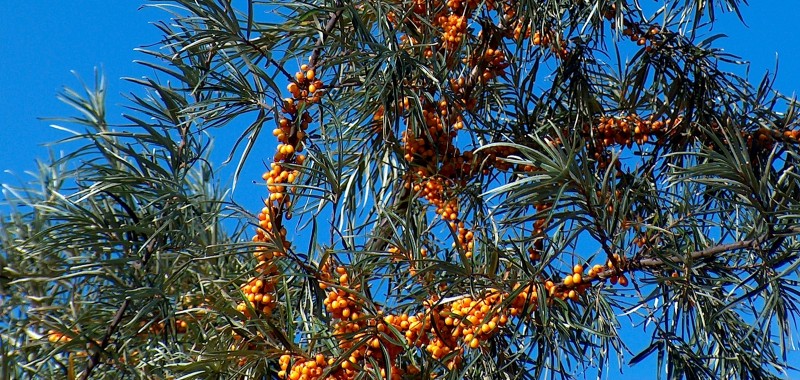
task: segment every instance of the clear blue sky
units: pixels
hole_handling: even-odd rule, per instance
[[[65,137],[64,133],[48,127],[50,123],[39,118],[71,115],[72,111],[54,97],[65,86],[77,88],[81,85],[70,71],[74,71],[88,83],[92,83],[94,67],[101,67],[107,78],[109,94],[109,112],[111,121],[121,121],[123,94],[137,90],[120,78],[145,76],[152,72],[132,62],[145,57],[133,51],[134,48],[159,42],[159,32],[149,23],[165,18],[165,14],[155,9],[140,9],[143,2],[131,0],[89,0],[73,1],[36,0],[32,1],[6,1],[3,7],[3,21],[0,25],[0,93],[0,169],[11,171],[0,173],[0,183],[15,183],[24,171],[34,169],[34,159],[47,157],[48,151],[43,144]],[[743,26],[733,14],[720,15],[723,20],[710,33],[724,33],[730,37],[717,43],[720,47],[751,61],[750,78],[757,82],[767,70],[773,71],[778,56],[780,65],[776,88],[790,95],[800,88],[800,46],[794,40],[796,33],[794,27],[800,12],[800,1],[756,0],[742,10],[748,26]],[[253,209],[259,205],[263,189],[252,184],[253,180],[259,180],[262,169],[261,158],[253,156],[242,177],[234,199]],[[645,362],[626,370],[623,377],[611,373],[609,379],[642,379],[655,378],[653,362]],[[216,161],[220,164],[240,130],[218,133]],[[794,353],[795,363],[800,363],[800,355]]]

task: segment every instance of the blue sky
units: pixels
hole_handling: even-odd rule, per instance
[[[49,149],[43,145],[67,136],[63,132],[48,127],[54,122],[39,118],[72,115],[71,109],[58,101],[55,96],[64,86],[79,88],[81,84],[71,72],[76,72],[87,84],[93,81],[95,67],[103,68],[108,84],[110,121],[121,121],[123,94],[137,89],[120,78],[148,75],[151,71],[132,62],[144,57],[133,49],[159,42],[159,32],[149,23],[165,18],[166,14],[156,9],[141,9],[142,2],[129,0],[84,0],[72,2],[49,0],[33,1],[9,1],[4,4],[4,16],[0,28],[0,155],[2,157],[0,183],[17,183],[24,171],[34,169],[34,159],[47,157]],[[720,15],[722,21],[712,30],[704,29],[708,34],[723,33],[730,37],[717,42],[719,46],[750,61],[750,79],[758,82],[767,70],[773,71],[778,58],[781,65],[775,88],[790,95],[800,88],[800,45],[793,41],[795,23],[800,11],[800,1],[755,0],[743,10],[747,26],[742,25],[733,13]],[[236,200],[253,209],[260,204],[263,187],[254,185],[252,181],[258,181],[263,167],[260,158],[253,156],[238,185]],[[223,160],[240,130],[218,133],[216,164]],[[655,378],[653,364],[645,362],[626,370],[625,376],[610,377],[629,379]],[[800,362],[800,355],[795,354],[796,362]]]

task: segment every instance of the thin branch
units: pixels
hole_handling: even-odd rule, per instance
[[[294,77],[278,62],[259,46],[258,46],[252,41],[243,36],[240,36],[242,41],[248,46],[254,49],[259,52],[262,56],[266,58],[270,64],[277,68],[283,75],[287,77],[288,80],[293,81]]]
[[[613,268],[605,270],[591,277],[584,277],[582,281],[586,283],[601,281],[614,276],[618,276],[625,273],[629,273],[648,268],[661,268],[668,263],[682,262],[687,256],[673,255],[669,257],[661,259],[649,258],[651,259],[631,260],[626,262],[615,263]],[[771,234],[765,234],[759,237],[710,247],[705,249],[691,252],[687,255],[692,260],[699,260],[711,258],[722,253],[743,249],[753,249],[757,248],[771,237]],[[800,234],[800,227],[790,227],[775,234],[778,235]],[[563,282],[554,284],[558,289],[567,289]]]
[[[692,260],[698,260],[712,257],[718,254],[739,249],[756,248],[766,239],[763,237],[740,241],[732,243],[718,245],[701,250],[692,252],[685,256],[675,255],[662,259],[645,259],[629,261],[627,265],[623,262],[616,263],[613,268],[599,272],[596,276],[584,278],[584,282],[600,281],[615,276],[649,268],[661,268],[665,263],[683,262],[687,256]],[[564,286],[562,282],[557,286]]]
[[[89,359],[86,370],[81,377],[82,380],[87,380],[96,366],[100,363],[100,358],[103,353],[110,342],[111,337],[115,333],[130,305],[130,297],[127,297],[117,311],[114,317],[109,325],[103,338],[100,343],[98,348]],[[155,239],[146,245],[145,254],[140,262],[142,267],[144,267],[152,256],[152,254],[155,250]]]
[[[319,38],[316,42],[309,61],[309,65],[311,68],[315,68],[324,43],[325,37],[331,33],[337,22],[343,13],[345,8],[341,8],[334,12],[331,17],[326,24]],[[341,1],[337,1],[336,4],[337,7],[342,7]]]
[[[722,244],[710,247],[703,250],[695,251],[687,256],[694,260],[709,258],[721,253],[741,249],[750,249],[755,248],[762,244],[766,239],[766,235],[762,237],[734,242],[735,243]],[[676,262],[683,261],[684,256],[674,255],[664,259],[642,259],[637,262],[633,262],[631,267],[635,269],[651,267],[658,267],[670,262]]]
[[[110,341],[111,336],[115,333],[116,329],[130,304],[130,299],[128,296],[117,311],[111,323],[108,327],[104,336],[98,348],[90,358],[86,370],[81,377],[82,380],[88,379],[94,368],[99,364],[101,356]]]

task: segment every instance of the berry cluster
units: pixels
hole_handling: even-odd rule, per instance
[[[308,359],[301,357],[294,358],[293,364],[291,355],[282,355],[279,359],[279,365],[281,369],[278,373],[278,377],[281,378],[293,380],[312,380],[319,379],[328,363],[323,355],[320,354],[312,359]]]
[[[385,378],[400,379],[405,374],[413,375],[419,371],[413,367],[399,367],[398,357],[409,352],[407,347],[415,347],[452,370],[461,365],[466,351],[480,349],[506,326],[512,318],[523,318],[538,308],[540,294],[534,282],[514,285],[511,292],[490,288],[478,297],[463,296],[444,303],[437,295],[423,303],[424,311],[414,315],[402,314],[385,314],[379,310],[375,316],[367,313],[357,295],[358,285],[353,286],[346,267],[340,266],[334,271],[338,276],[336,290],[329,291],[324,303],[329,314],[334,321],[333,335],[338,341],[339,349],[350,354],[344,358],[327,357],[322,353],[310,356],[287,354],[280,357],[279,379],[322,379],[321,374],[328,373],[324,380],[350,380],[365,372],[375,372],[374,363],[391,363],[391,368],[377,368]],[[564,276],[560,284],[549,280],[543,282],[545,304],[551,305],[554,298],[576,301],[590,288],[592,282],[609,280],[614,284],[627,285],[627,279],[623,274],[626,265],[623,257],[615,255],[604,265],[595,265],[584,275],[584,265],[574,265],[571,274]],[[394,254],[404,256],[399,249],[393,249]]]
[[[457,241],[452,245],[465,251],[467,259],[471,257],[474,246],[474,235],[459,218],[459,209],[458,188],[464,186],[479,173],[489,174],[493,168],[503,171],[509,170],[514,166],[505,159],[520,152],[516,148],[505,146],[495,146],[475,152],[468,150],[463,152],[454,146],[454,139],[457,135],[457,131],[465,126],[458,106],[452,106],[445,100],[434,103],[423,99],[422,113],[426,130],[422,133],[415,133],[410,129],[403,132],[401,140],[405,158],[412,168],[407,177],[406,188],[413,190],[416,195],[435,207],[435,211],[442,219],[449,222],[452,229],[457,235]],[[529,165],[520,168],[525,171],[536,171],[535,167]],[[374,116],[379,119],[385,116],[381,108]],[[460,85],[461,79],[450,84]]]
[[[257,267],[259,275],[248,280],[240,289],[247,301],[237,304],[237,310],[250,317],[250,308],[263,315],[270,315],[277,304],[274,294],[278,271],[273,259],[283,256],[291,244],[287,239],[287,231],[283,225],[283,220],[291,219],[291,213],[293,185],[301,175],[295,167],[302,165],[306,157],[299,153],[303,151],[306,134],[311,118],[307,108],[313,104],[318,103],[323,92],[324,83],[316,77],[315,69],[303,64],[295,76],[295,80],[287,85],[287,90],[292,96],[284,99],[282,106],[283,116],[278,121],[278,126],[272,131],[279,143],[269,170],[263,176],[270,194],[258,216],[259,224],[252,241],[264,244],[257,248],[254,254],[259,263]]]
[[[457,198],[453,196],[456,183],[453,179],[459,179],[466,172],[471,171],[471,165],[454,145],[453,141],[459,129],[463,128],[463,120],[461,115],[448,106],[447,100],[436,103],[425,101],[422,109],[425,131],[418,133],[408,130],[402,133],[402,143],[405,154],[404,158],[416,168],[411,172],[410,181],[406,183],[407,188],[413,188],[418,197],[426,199],[429,203],[435,206],[437,214],[441,215],[444,220],[454,221],[458,219],[459,206]]]
[[[403,352],[403,348],[389,341],[386,335],[392,333],[384,320],[377,316],[370,316],[363,312],[363,307],[356,294],[359,288],[357,284],[352,285],[345,266],[338,266],[335,271],[338,276],[336,290],[329,291],[323,303],[334,322],[333,337],[338,340],[338,346],[342,351],[349,352],[349,356],[341,360],[319,353],[310,358],[299,355],[284,354],[279,360],[280,371],[277,376],[282,379],[301,379],[312,380],[323,379],[322,375],[327,370],[326,380],[353,380],[361,373],[379,371],[383,378],[400,379],[407,371],[395,366],[397,357]],[[390,368],[374,368],[373,363],[385,363],[384,354],[389,353],[389,359],[392,364]],[[334,284],[325,284],[325,290]],[[394,321],[393,317],[387,319]]]
[[[649,142],[657,143],[658,139],[668,131],[672,130],[682,122],[681,118],[661,120],[657,120],[653,117],[644,118],[634,114],[623,117],[601,117],[593,124],[583,124],[582,134],[587,141],[587,148],[590,154],[596,161],[600,170],[607,169],[611,158],[608,148],[616,146],[630,148],[634,142],[640,146]],[[619,166],[619,160],[614,163]]]
[[[271,276],[263,276],[264,279],[258,278],[252,278],[240,288],[248,302],[253,305],[255,310],[269,316],[276,305],[274,297],[274,283]],[[241,303],[237,305],[237,310],[249,317],[249,311],[246,303]]]
[[[517,41],[518,41],[524,38],[529,38],[531,34],[531,30],[528,20],[524,17],[518,16],[517,11],[518,2],[506,0],[499,3],[491,1],[487,3],[487,9],[492,10],[497,9],[499,13],[501,21],[501,26],[504,26],[502,35],[506,38],[512,38]]]
[[[156,323],[151,324],[148,329],[151,334],[157,335],[162,334],[165,329],[167,325],[167,321],[162,319]],[[187,332],[188,326],[188,322],[182,319],[175,319],[175,329],[176,333],[182,334]],[[140,323],[143,327],[144,322]]]
[[[609,277],[610,283],[614,285],[618,284],[624,287],[628,285],[628,279],[622,272],[625,268],[626,262],[625,258],[618,254],[614,254],[613,259],[609,259],[606,263],[605,267],[597,266],[592,268],[597,274],[609,271],[613,271],[615,273]]]
[[[644,32],[638,23],[626,23],[625,28],[623,31],[623,35],[629,37],[631,41],[635,41],[640,46],[644,46],[647,51],[653,50],[652,49],[653,44],[658,42],[658,38],[660,34],[660,29],[656,26],[651,27]]]
[[[678,119],[674,122],[669,119],[665,121],[655,120],[652,117],[645,119],[635,114],[624,117],[601,117],[597,120],[596,125],[592,126],[591,134],[594,139],[594,145],[601,149],[615,145],[631,147],[634,142],[640,145],[656,139],[663,134],[665,128],[674,126],[680,123],[682,119]],[[584,127],[584,133],[588,132],[586,127]]]
[[[466,15],[462,14],[451,13],[449,14],[443,14],[436,18],[437,25],[443,29],[441,38],[444,49],[453,51],[459,47],[467,31],[467,25],[468,19]]]
[[[543,32],[538,31],[534,32],[532,39],[532,44],[536,46],[540,46],[543,48],[548,48],[557,56],[562,59],[568,57],[569,51],[566,47],[565,39],[557,36],[550,30],[548,29]]]
[[[466,228],[463,221],[458,222],[450,221],[450,226],[457,232],[456,238],[456,242],[452,243],[454,248],[459,248],[464,251],[467,258],[471,258],[474,247],[474,232]]]
[[[800,142],[800,129],[790,130],[786,130],[782,133],[776,130],[771,130],[763,127],[751,133],[741,132],[746,139],[747,147],[759,151],[766,152],[771,151],[776,142],[780,141],[784,141],[788,143],[796,143]]]
[[[623,29],[622,35],[628,37],[632,41],[636,42],[640,46],[644,46],[647,51],[651,51],[654,44],[658,43],[661,33],[661,29],[657,26],[644,26],[637,22],[629,20],[627,17],[623,17],[622,21]],[[617,14],[616,4],[611,4],[604,13],[604,17],[608,20],[613,20]],[[610,25],[612,29],[616,29],[616,23],[612,22]]]
[[[483,69],[482,73],[478,79],[483,83],[485,83],[496,77],[505,75],[505,70],[510,64],[506,59],[505,52],[496,45],[498,44],[494,44],[484,51],[482,55],[478,54],[474,54],[470,60],[465,60],[472,67],[479,67]]]
[[[455,97],[458,101],[457,106],[464,109],[468,110],[472,110],[476,107],[477,103],[477,99],[471,96],[470,92],[469,87],[466,80],[463,76],[457,78],[453,78],[449,79],[450,87]]]
[[[333,290],[329,292],[324,302],[326,309],[331,315],[334,318],[342,320],[357,320],[360,316],[360,305],[351,293],[343,290],[349,286],[349,278],[345,267],[341,266],[336,268],[336,272],[339,276],[338,281],[340,286],[338,290]],[[359,288],[356,285],[355,289]]]
[[[584,270],[584,266],[578,264],[573,267],[573,273],[565,276],[562,282],[563,286],[563,290],[559,292],[557,287],[552,287],[548,290],[552,296],[555,296],[563,299],[568,298],[573,301],[577,301],[580,294],[584,294],[591,284],[583,282]]]

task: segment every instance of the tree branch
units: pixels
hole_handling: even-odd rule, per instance
[[[315,68],[317,64],[318,59],[322,49],[325,37],[331,33],[337,22],[343,13],[344,8],[340,8],[335,12],[331,15],[331,17],[326,24],[319,38],[316,42],[309,61],[309,65],[311,68]],[[342,7],[341,1],[336,1],[336,7]]]
[[[756,248],[766,240],[766,235],[757,238],[745,240],[732,243],[716,245],[703,250],[695,251],[689,254],[689,257],[694,260],[713,257],[715,255],[729,251],[741,249]],[[678,262],[683,261],[684,257],[678,255],[674,255],[664,259],[656,259],[652,258],[648,259],[643,259],[633,262],[631,266],[636,269],[650,267],[657,267],[669,262]]]
[[[653,268],[660,267],[667,263],[674,262],[682,262],[686,256],[675,255],[662,259],[645,259],[630,261],[628,265],[624,262],[615,264],[614,268],[605,270],[599,273],[594,277],[583,279],[588,282],[604,280],[613,276],[632,272],[646,268]],[[749,239],[732,243],[718,245],[702,250],[692,252],[687,256],[694,260],[713,257],[715,255],[729,251],[740,249],[757,247],[760,243],[760,239]],[[563,287],[563,283],[558,285]]]
[[[106,332],[97,349],[90,357],[85,371],[81,377],[82,380],[87,380],[94,369],[100,362],[101,356],[110,342],[111,338],[116,331],[130,305],[130,297],[127,297],[117,311],[107,329]],[[142,267],[144,267],[152,256],[152,254],[155,250],[155,239],[145,246],[145,254],[140,262]]]

